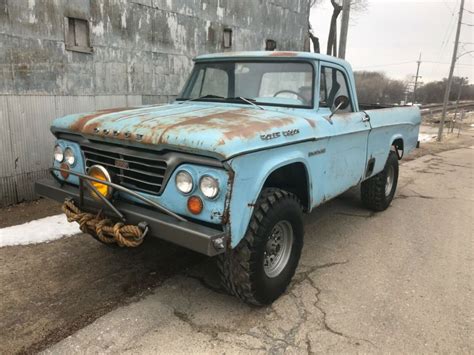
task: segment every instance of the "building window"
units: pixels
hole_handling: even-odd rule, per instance
[[[276,48],[276,41],[271,39],[267,39],[265,43],[265,50],[268,51],[274,51]]]
[[[223,42],[224,48],[231,48],[232,44],[232,29],[226,28],[224,30],[224,44]]]
[[[89,24],[87,20],[81,19],[76,18],[66,17],[65,26],[65,45],[67,50],[68,50],[86,53],[92,53],[92,48],[90,44],[90,33]]]

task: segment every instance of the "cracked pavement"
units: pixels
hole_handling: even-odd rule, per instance
[[[262,308],[250,307],[223,293],[219,287],[212,259],[208,259],[167,280],[142,300],[116,309],[48,349],[46,353],[188,353],[192,352],[245,353],[251,351],[257,353],[424,352],[474,353],[474,301],[473,288],[474,252],[473,233],[474,201],[473,178],[474,150],[465,148],[422,157],[401,165],[397,195],[388,211],[373,213],[361,208],[356,191],[351,191],[319,208],[305,218],[305,243],[299,268],[287,292],[271,306]]]

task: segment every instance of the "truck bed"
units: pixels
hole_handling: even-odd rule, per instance
[[[361,111],[370,110],[382,109],[396,107],[403,107],[405,106],[392,105],[386,104],[382,104],[364,103],[359,103],[359,108]]]

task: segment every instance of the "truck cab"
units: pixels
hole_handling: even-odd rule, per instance
[[[106,110],[63,117],[54,121],[51,130],[57,139],[51,172],[55,179],[36,183],[37,193],[63,202],[69,220],[81,223],[80,213],[101,213],[101,218],[82,220],[81,228],[100,241],[135,246],[140,244],[145,235],[161,238],[216,258],[224,287],[231,293],[247,302],[260,305],[273,302],[287,287],[296,269],[303,244],[304,228],[301,215],[355,186],[360,186],[363,204],[376,211],[386,210],[394,196],[398,177],[398,160],[417,146],[420,115],[417,107],[372,108],[358,103],[352,69],[346,61],[323,55],[304,52],[241,52],[203,55],[195,58],[195,65],[180,95],[172,104]],[[124,228],[126,224],[136,227],[128,238]],[[98,224],[110,229],[97,229]]]

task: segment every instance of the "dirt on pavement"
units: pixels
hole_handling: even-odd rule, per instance
[[[473,145],[474,130],[470,127],[466,125],[458,137],[457,131],[445,135],[442,142],[438,142],[435,138],[428,142],[422,142],[417,150],[416,148],[410,155],[403,158],[402,162],[413,160],[428,154],[436,154],[445,151],[461,148],[467,148]],[[421,128],[420,133],[428,134],[434,137],[437,135],[438,125],[425,123]],[[445,132],[448,131],[448,127],[446,127]]]
[[[116,248],[112,249],[94,240],[88,235],[81,234],[52,242],[25,246],[5,247],[0,249],[0,297],[1,301],[0,306],[0,354],[23,353],[34,353],[64,338],[120,305],[136,300],[171,276],[204,259],[204,257],[192,252],[158,240],[148,240],[137,249]]]

